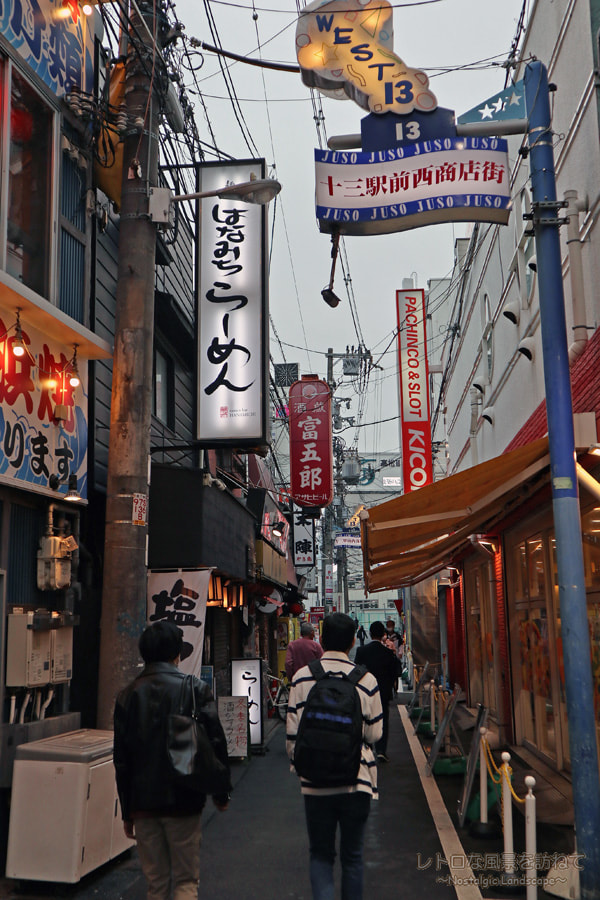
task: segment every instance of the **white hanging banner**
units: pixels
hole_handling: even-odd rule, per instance
[[[479,221],[507,224],[511,204],[507,142],[497,137],[477,137],[455,138],[448,137],[377,151],[362,152],[354,151],[315,150],[316,172],[316,211],[321,232],[359,235],[389,233],[442,222]]]
[[[216,197],[202,201],[200,219],[200,256],[198,312],[198,415],[197,438],[210,445],[263,446],[267,443],[268,421],[268,317],[266,263],[266,207],[237,199]],[[264,159],[230,163],[204,164],[199,168],[202,192],[217,191],[230,183],[239,184],[265,177]]]
[[[149,624],[161,620],[169,620],[183,630],[183,646],[179,668],[185,673],[200,676],[201,672],[208,590],[211,568],[197,570],[153,571],[148,572],[147,611]]]

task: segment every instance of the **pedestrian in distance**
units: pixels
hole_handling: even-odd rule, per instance
[[[302,622],[300,630],[301,637],[289,643],[286,651],[285,664],[285,669],[287,676],[290,681],[298,670],[309,663],[311,660],[320,658],[323,654],[323,650],[320,644],[315,641],[314,626],[307,622]]]
[[[207,797],[175,784],[168,764],[167,747],[167,727],[170,714],[178,712],[184,674],[178,668],[184,632],[172,622],[160,620],[145,629],[139,640],[139,649],[145,665],[142,671],[117,697],[114,714],[114,763],[125,834],[136,841],[141,868],[148,884],[147,900],[197,900],[200,875],[201,814]],[[217,756],[228,768],[226,740],[210,689],[205,683],[192,677],[197,709],[202,708],[203,722]],[[215,805],[222,812],[228,807],[229,794],[212,797]]]
[[[382,621],[375,621],[370,626],[371,643],[357,649],[354,662],[365,666],[376,678],[380,692],[383,714],[383,730],[381,739],[377,742],[376,747],[377,758],[384,762],[388,762],[387,749],[389,726],[389,704],[393,697],[394,687],[397,677],[397,661],[395,653],[386,643],[386,629]]]
[[[355,627],[352,618],[342,613],[335,613],[324,618],[322,632],[323,656],[296,672],[291,686],[287,720],[287,751],[295,771],[300,777],[309,840],[310,872],[313,900],[334,900],[334,866],[336,855],[336,832],[340,826],[341,900],[363,900],[363,855],[364,833],[372,799],[377,799],[377,765],[372,745],[382,736],[382,709],[378,686],[375,677],[361,666],[355,666],[348,655],[355,642]]]
[[[389,648],[393,650],[396,658],[396,678],[394,684],[394,693],[398,691],[399,677],[402,673],[403,663],[404,640],[402,635],[395,628],[395,621],[390,617],[386,622],[386,628],[385,643]]]
[[[400,658],[403,641],[402,635],[395,629],[395,621],[391,618],[387,620],[385,627],[387,641],[392,643],[397,657]]]
[[[366,632],[363,625],[361,624],[357,631],[357,636],[359,640],[360,646],[363,647],[367,636]]]

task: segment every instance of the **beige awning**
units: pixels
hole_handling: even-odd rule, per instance
[[[489,532],[494,525],[520,505],[549,479],[548,438],[539,440],[424,487],[368,509],[368,518],[363,518],[361,523],[362,543],[366,590],[373,591],[401,587],[413,584],[449,565],[460,549],[470,543],[470,535]]]

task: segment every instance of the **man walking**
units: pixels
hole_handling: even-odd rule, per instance
[[[387,747],[389,728],[389,704],[393,696],[394,686],[397,676],[397,663],[395,653],[385,645],[386,635],[386,629],[382,621],[376,621],[371,624],[369,629],[372,640],[365,646],[357,649],[355,659],[356,663],[363,665],[375,676],[379,687],[383,713],[383,732],[381,738],[376,745],[377,758],[387,763]]]
[[[333,900],[336,830],[340,826],[340,855],[342,870],[342,900],[363,900],[363,851],[364,831],[370,809],[371,798],[377,799],[377,765],[371,745],[382,736],[382,710],[377,683],[373,675],[354,665],[348,655],[355,642],[354,620],[342,613],[334,613],[324,619],[322,633],[323,655],[320,661],[300,669],[294,677],[290,693],[287,721],[287,750],[293,766],[297,742],[302,742],[302,717],[307,715],[307,723],[311,722],[311,690],[327,677],[328,683],[346,680],[357,682],[353,689],[358,697],[358,753],[354,775],[347,779],[347,784],[326,787],[317,772],[312,782],[301,776],[301,790],[304,797],[310,854],[310,872],[313,900]],[[328,717],[332,721],[341,720],[323,739],[324,745],[334,732],[340,740],[344,725],[335,707]],[[336,752],[340,760],[345,757],[344,747],[338,745]]]
[[[287,676],[290,681],[298,670],[309,663],[312,659],[318,659],[322,656],[323,652],[322,648],[319,643],[315,641],[313,625],[307,622],[302,622],[300,630],[301,637],[289,643],[286,651],[285,664],[285,668]]]
[[[114,761],[117,785],[126,836],[136,839],[140,863],[148,884],[147,900],[169,900],[172,891],[173,900],[197,900],[200,868],[201,814],[206,801],[206,795],[180,788],[173,783],[167,761],[167,723],[170,714],[178,711],[184,675],[178,668],[184,632],[173,623],[162,619],[146,628],[140,638],[139,647],[145,666],[139,676],[118,695],[114,715]],[[198,679],[192,678],[197,708],[202,708],[204,723],[218,758],[228,767],[226,741],[209,687]],[[222,811],[227,808],[229,794],[212,797],[216,807]]]

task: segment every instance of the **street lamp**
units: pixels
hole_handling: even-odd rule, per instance
[[[148,208],[151,221],[161,226],[171,226],[174,221],[174,206],[176,202],[196,200],[211,198],[230,199],[253,204],[266,205],[281,191],[281,184],[275,179],[259,179],[251,177],[251,181],[234,184],[227,184],[222,187],[214,190],[175,195],[169,188],[154,187],[149,189],[149,197]]]
[[[210,191],[179,195],[175,195],[171,199],[175,201],[209,198],[209,197],[228,198],[250,203],[264,205],[270,202],[281,191],[281,184],[275,179],[259,179],[251,177],[251,181],[235,184],[227,184],[223,188]]]

